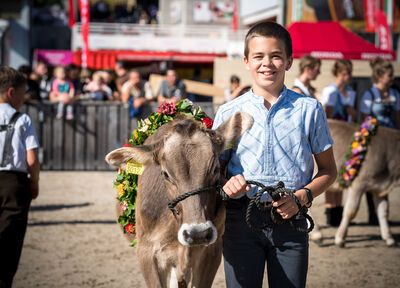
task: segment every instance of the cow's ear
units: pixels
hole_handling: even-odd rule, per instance
[[[119,167],[123,169],[125,168],[127,162],[131,160],[144,165],[154,162],[155,160],[156,151],[158,150],[158,144],[152,144],[150,145],[146,145],[131,147],[123,147],[115,150],[111,152],[106,155],[105,160],[108,164],[115,167]]]
[[[217,133],[222,136],[223,140],[223,151],[232,147],[236,144],[240,137],[246,130],[250,129],[253,124],[253,118],[250,114],[243,112],[237,112],[232,116],[225,122],[216,129]]]

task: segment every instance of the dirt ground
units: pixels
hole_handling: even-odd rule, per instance
[[[14,287],[19,288],[42,287],[145,287],[135,256],[135,249],[130,247],[116,223],[115,204],[116,192],[111,188],[115,173],[110,172],[41,172],[40,195],[32,204],[27,232],[19,269],[15,278]],[[366,225],[365,199],[362,199],[362,206],[350,229],[346,248],[340,249],[333,245],[335,229],[325,227],[322,231],[325,237],[324,246],[320,247],[311,242],[310,246],[310,261],[307,287],[400,287],[400,247],[387,248],[381,239],[378,227]],[[400,243],[400,191],[390,194],[390,218],[395,239]],[[324,218],[322,203],[323,197],[319,197],[313,207],[313,217],[323,223]],[[222,264],[212,287],[225,287]]]

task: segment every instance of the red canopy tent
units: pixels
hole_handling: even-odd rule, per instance
[[[291,35],[293,43],[293,54],[294,58],[300,58],[305,55],[310,55],[322,59],[354,59],[369,60],[380,57],[386,60],[395,60],[396,58],[393,50],[388,51],[377,48],[372,44],[355,34],[345,28],[337,22],[319,22],[315,23],[303,22],[294,22],[288,29]]]

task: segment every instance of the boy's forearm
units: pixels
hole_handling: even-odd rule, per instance
[[[333,153],[332,147],[327,150],[319,154],[314,155],[316,163],[318,168],[318,172],[309,184],[304,186],[312,191],[312,198],[315,198],[321,194],[328,189],[331,184],[333,184],[337,177],[337,171]],[[305,189],[300,189],[296,191],[296,195],[299,199],[303,206],[309,202],[309,198]]]
[[[27,151],[27,167],[30,178],[31,183],[38,183],[39,179],[40,167],[40,165],[37,154],[37,149],[32,149]]]
[[[324,192],[333,184],[336,179],[337,175],[337,172],[335,168],[332,172],[332,169],[321,169],[315,176],[311,182],[308,184],[304,186],[312,191],[312,197],[315,198],[322,194]],[[307,204],[309,201],[306,190],[302,189],[298,189],[295,194],[303,205]]]

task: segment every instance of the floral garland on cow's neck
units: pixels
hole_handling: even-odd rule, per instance
[[[138,121],[138,128],[134,130],[128,143],[123,146],[128,147],[142,145],[148,137],[155,133],[159,127],[173,120],[178,114],[183,114],[202,122],[206,128],[210,129],[213,124],[213,120],[207,116],[201,107],[194,107],[192,102],[186,99],[184,99],[175,104],[166,102],[159,107],[157,112],[152,113],[147,119]],[[135,205],[137,190],[138,175],[143,167],[131,163],[132,165],[126,167],[125,170],[119,169],[117,177],[114,182],[114,186],[118,193],[118,197],[120,214],[118,218],[118,221],[123,228],[124,233],[128,235],[131,240],[131,245],[135,247],[136,241],[135,216]]]
[[[378,126],[378,122],[376,118],[368,116],[360,126],[359,130],[354,133],[353,139],[350,147],[345,159],[345,162],[342,166],[339,172],[339,183],[340,187],[345,188],[349,187],[352,183],[358,174],[360,170],[365,159],[372,136],[376,134]]]

